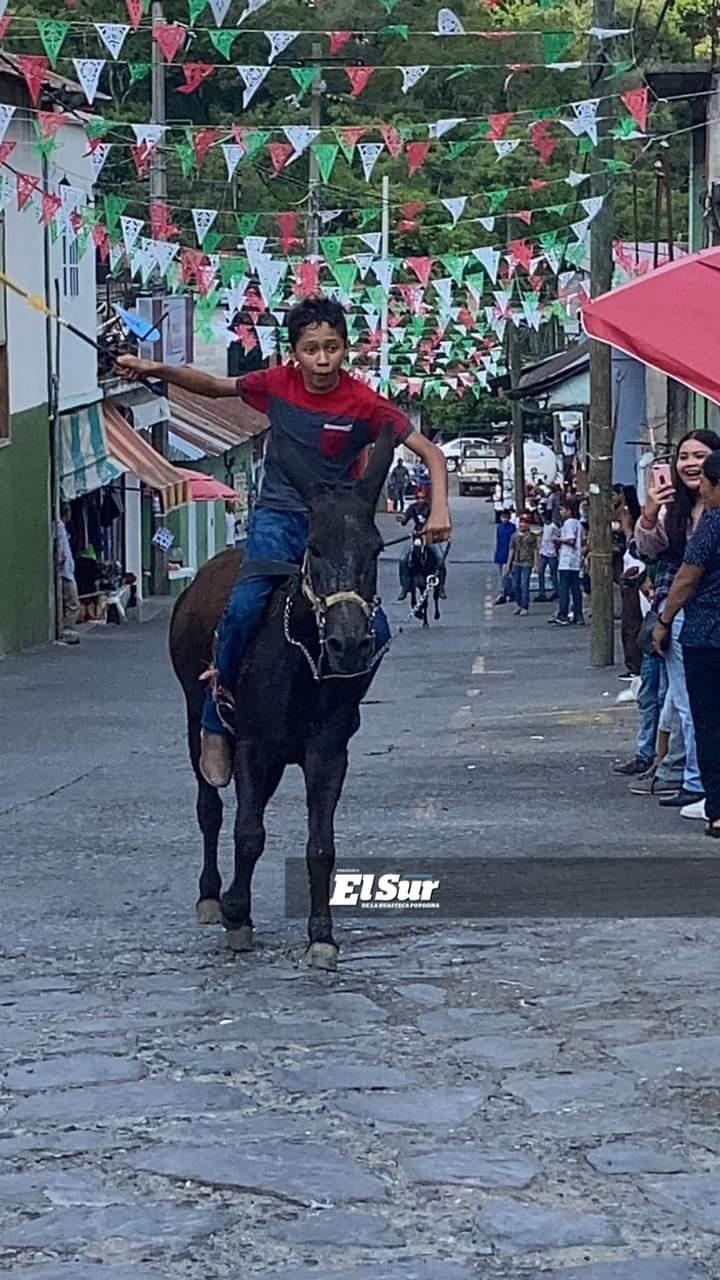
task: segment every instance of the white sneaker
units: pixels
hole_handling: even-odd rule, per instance
[[[687,819],[696,820],[706,820],[706,801],[704,799],[685,806],[680,810],[680,816]]]

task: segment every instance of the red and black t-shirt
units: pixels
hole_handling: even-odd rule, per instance
[[[375,440],[386,423],[392,424],[398,445],[410,435],[413,428],[408,418],[389,401],[343,370],[338,385],[331,393],[317,393],[307,390],[300,370],[294,366],[285,365],[248,374],[238,380],[238,389],[243,401],[269,417],[272,430],[266,455],[259,504],[276,510],[305,511],[306,505],[284,471],[275,442],[281,435],[283,456],[292,456],[293,472],[307,477],[308,483],[338,483],[352,478],[358,458],[364,448]]]

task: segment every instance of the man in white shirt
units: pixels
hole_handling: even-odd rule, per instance
[[[537,602],[558,600],[558,543],[561,536],[561,530],[559,525],[555,523],[550,510],[546,509],[543,516],[543,525],[538,573],[539,581],[539,593],[536,598]],[[551,594],[548,598],[546,592],[546,576],[549,570],[551,581]]]
[[[566,504],[561,509],[562,525],[557,543],[558,549],[559,601],[557,616],[549,621],[553,624],[563,626],[570,625],[569,608],[571,598],[573,606],[573,623],[584,627],[581,575],[583,547],[583,535],[582,526],[573,508]]]

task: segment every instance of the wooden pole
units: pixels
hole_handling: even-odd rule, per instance
[[[614,596],[612,566],[612,480],[614,429],[612,402],[612,363],[610,346],[591,338],[590,348],[589,497],[591,552],[590,558],[592,593],[591,660],[593,666],[604,667],[614,663]],[[603,206],[591,224],[591,297],[610,291],[612,280],[613,213],[608,170],[601,162],[613,158],[612,126],[612,69],[605,41],[593,41],[590,56],[590,87],[592,97],[600,99],[597,115],[598,145],[594,153],[593,195],[603,197]],[[615,0],[594,0],[593,26],[604,29],[616,28]]]
[[[523,416],[521,402],[518,392],[521,373],[521,362],[517,328],[510,319],[507,327],[508,367],[510,376],[511,400],[512,436],[515,504],[518,515],[525,509],[524,439],[523,434]]]

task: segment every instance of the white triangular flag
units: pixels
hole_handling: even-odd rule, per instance
[[[472,250],[473,254],[485,269],[493,283],[496,283],[500,259],[500,252],[490,247],[477,248]]]
[[[358,151],[360,155],[364,174],[366,182],[369,182],[372,172],[379,157],[385,148],[383,143],[362,142],[358,144]]]
[[[573,188],[580,186],[585,181],[589,180],[590,174],[588,173],[581,173],[571,170],[564,180],[566,184]]]
[[[415,86],[429,70],[429,65],[417,65],[413,66],[405,66],[401,68],[403,76],[403,81],[402,90],[403,94],[407,94],[411,88]]]
[[[154,247],[155,256],[158,267],[162,276],[164,277],[171,263],[178,253],[181,246],[177,243],[156,240],[152,242]]]
[[[466,195],[460,197],[443,199],[442,203],[449,212],[453,222],[454,227],[464,212],[467,201]]]
[[[97,181],[106,162],[111,149],[111,144],[107,143],[99,143],[93,150],[90,157],[92,165],[94,180]]]
[[[365,233],[359,237],[377,257],[380,252],[382,237],[381,233]]]
[[[453,282],[450,277],[432,280],[433,287],[439,296],[443,307],[448,309],[451,307]]]
[[[575,62],[562,62],[546,64],[548,68],[556,71],[563,72],[569,70],[576,70],[582,67],[583,63],[580,60]]]
[[[604,196],[596,196],[583,199],[580,202],[587,214],[590,221],[599,213],[603,205],[604,201]]]
[[[10,180],[10,175],[0,172],[0,211],[4,210],[16,193],[16,182]]]
[[[217,209],[197,208],[192,208],[192,214],[198,243],[201,247],[208,232],[211,228],[217,216]]]
[[[255,267],[262,295],[267,305],[271,304],[275,294],[288,269],[288,260],[274,258],[269,255],[259,255],[256,260]]]
[[[389,259],[379,259],[375,264],[373,269],[377,280],[388,293],[392,283],[394,271],[394,265]]]
[[[232,283],[231,287],[226,288],[223,292],[223,301],[231,320],[236,313],[242,311],[244,306],[246,294],[250,283],[248,277],[244,276],[242,278]]]
[[[525,296],[522,300],[523,313],[529,326],[535,330],[539,330],[541,317],[539,302],[536,296]]]
[[[69,214],[85,207],[88,202],[88,192],[83,188],[78,187],[68,183],[62,183],[59,188],[59,192],[62,202],[62,208],[64,213]]]
[[[0,103],[0,143],[4,140],[7,130],[17,108],[12,105]]]
[[[505,314],[508,310],[512,297],[512,289],[509,290],[493,291],[493,295],[499,308],[501,313]]]
[[[375,256],[373,253],[357,254],[352,257],[358,268],[362,279],[365,279],[369,271],[373,267],[375,260]]]
[[[138,146],[145,146],[148,150],[152,150],[162,139],[164,135],[166,126],[158,124],[133,124],[132,127]]]
[[[437,25],[437,33],[440,35],[461,35],[465,34],[465,29],[461,21],[455,13],[450,8],[443,8],[438,12]]]
[[[261,9],[264,5],[268,3],[268,0],[247,0],[246,6],[238,21],[238,26],[249,16]]]
[[[493,144],[499,159],[504,159],[515,151],[520,144],[520,139],[505,139],[501,140],[495,140]]]
[[[375,333],[379,329],[381,320],[379,312],[373,309],[366,309],[366,320],[371,333]]]
[[[276,327],[272,325],[255,325],[255,331],[259,342],[261,355],[263,359],[269,359],[277,354],[277,343],[278,331]]]
[[[243,108],[247,107],[262,84],[269,72],[269,66],[246,65],[237,65],[236,68],[245,86],[245,90],[243,96]]]
[[[300,31],[284,30],[267,30],[263,33],[270,43],[270,51],[268,59],[269,64],[272,64],[275,59],[298,37]]]
[[[109,265],[111,270],[113,271],[117,269],[121,262],[123,250],[122,246],[118,243],[110,246]]]
[[[222,27],[230,7],[232,0],[209,0],[209,5],[211,10],[217,27]]]
[[[584,243],[586,240],[589,233],[591,218],[588,218],[581,221],[571,224],[571,229],[575,235],[578,243]]]
[[[563,258],[563,253],[561,249],[551,246],[543,249],[543,254],[554,275],[559,273]]]
[[[479,217],[478,222],[482,225],[484,229],[491,233],[494,231],[496,218],[493,216],[486,216],[484,217]]]
[[[83,59],[73,58],[73,62],[85,96],[89,104],[93,104],[98,88],[99,80],[106,63],[105,59]]]
[[[573,103],[572,105],[577,120],[583,123],[583,130],[591,139],[595,143],[597,143],[597,114],[600,103],[600,99],[589,99]]]
[[[263,236],[248,236],[243,239],[243,245],[251,270],[256,271],[258,259],[262,258],[267,241],[267,237]]]
[[[223,144],[222,149],[228,172],[228,182],[232,179],[239,163],[245,153],[245,148],[241,144],[234,143],[230,144]]]
[[[122,50],[127,35],[130,29],[129,25],[110,23],[95,23],[95,27],[98,35],[105,45],[114,60],[118,58]]]
[[[320,211],[320,220],[323,226],[327,225],[341,215],[345,211],[342,209],[337,209],[333,210]]]
[[[466,118],[452,118],[442,119],[430,124],[428,130],[428,136],[435,139],[440,138],[460,124],[465,122]]]
[[[127,255],[130,256],[132,253],[144,224],[143,220],[125,216],[121,216],[120,220],[124,244]]]
[[[320,135],[320,129],[310,127],[305,125],[299,126],[284,126],[283,131],[288,140],[294,148],[294,153],[287,164],[290,164],[300,156]]]

